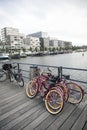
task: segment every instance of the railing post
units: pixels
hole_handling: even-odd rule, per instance
[[[62,66],[58,67],[58,75],[61,79],[62,77]]]
[[[60,68],[60,76],[62,79],[62,74],[63,70],[62,69],[62,65]]]
[[[17,63],[18,69],[18,73],[20,70],[19,63]]]
[[[30,66],[30,75],[29,73],[30,80],[33,79],[33,78],[38,76],[39,74],[38,66],[32,65],[34,66]]]

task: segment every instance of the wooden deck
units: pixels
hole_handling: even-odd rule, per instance
[[[8,79],[7,81],[2,83],[0,81],[0,130],[23,130],[21,129],[28,130],[87,130],[87,95],[85,95],[83,100],[80,104],[76,105],[68,104],[70,103],[65,103],[63,110],[59,114],[55,115],[51,115],[46,109],[44,103],[40,97],[38,95],[36,98],[32,99],[30,99],[26,96],[24,88],[18,87],[16,83],[9,83]]]

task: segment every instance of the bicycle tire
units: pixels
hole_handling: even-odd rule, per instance
[[[7,76],[5,72],[1,69],[0,72],[0,82],[4,82],[6,80]]]
[[[63,99],[61,92],[60,92],[55,89],[54,90],[50,90],[47,94],[46,96],[45,103],[46,108],[48,111],[50,113],[54,115],[57,114],[62,110],[64,102]],[[53,98],[52,100],[52,95],[56,95],[55,99],[56,98],[55,100],[57,101],[55,103]]]
[[[36,80],[34,79],[30,81],[29,81],[27,85],[26,86],[25,91],[26,89],[26,94],[29,98],[33,98],[37,95],[38,91],[38,86],[37,88]]]
[[[19,86],[22,87],[24,86],[24,79],[22,78],[19,79],[21,80],[16,80]]]
[[[69,93],[68,102],[72,103],[73,104],[77,104],[81,102],[83,98],[84,94],[84,92],[81,87],[77,84],[72,82],[68,83],[67,82],[67,86],[69,89]]]
[[[9,77],[11,83],[12,82],[14,81],[14,75],[11,73],[9,73]]]
[[[62,90],[63,90],[63,95],[65,103],[68,99],[69,95],[69,90],[66,84],[61,83],[59,84]]]

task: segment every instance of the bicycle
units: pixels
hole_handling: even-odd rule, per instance
[[[64,100],[69,102],[73,104],[76,104],[81,102],[84,96],[84,91],[81,86],[74,82],[67,82],[67,78],[69,80],[70,79],[70,75],[62,75],[62,77],[58,76],[55,76],[53,75],[52,81],[56,82],[59,86],[60,85],[64,92]],[[52,75],[52,72],[49,68],[48,66],[48,69]]]
[[[4,68],[0,69],[0,82],[2,82],[6,80],[7,76],[7,74],[5,70],[2,69]]]
[[[63,95],[63,90],[59,87],[61,86],[56,85],[58,86],[56,87],[54,82],[50,82],[49,77],[52,76],[48,74],[46,75],[42,74],[36,78],[33,79],[29,82],[28,83],[26,86],[26,93],[28,97],[33,98],[38,94],[39,91],[41,95],[41,96],[43,99],[44,101],[45,99],[45,104],[46,108],[51,114],[55,114],[59,113],[62,109],[64,104]]]
[[[56,114],[60,112],[62,110],[64,102],[68,102],[67,101],[74,104],[80,103],[82,101],[84,94],[84,92],[82,88],[77,84],[73,82],[67,82],[66,78],[67,79],[69,79],[69,75],[63,75],[64,78],[59,78],[61,77],[52,75],[51,70],[50,73],[47,74],[47,78],[46,76],[42,74],[38,77],[31,80],[26,86],[26,93],[28,97],[32,98],[36,96],[38,92],[40,92],[42,97],[45,98],[45,105],[48,111],[52,114]],[[45,90],[44,92],[42,88],[46,89]],[[45,80],[44,78],[45,76]]]
[[[3,80],[2,81],[5,81],[7,77],[7,75],[10,80],[11,83],[13,80],[16,80],[17,83],[18,83],[19,86],[23,87],[24,86],[24,80],[20,69],[18,72],[15,71],[15,69],[17,66],[12,66],[12,64],[5,64],[2,66],[2,69],[1,69],[1,77],[0,77],[0,80],[2,78]],[[4,77],[5,77],[5,78]],[[1,81],[1,80],[0,81]]]
[[[61,86],[63,90],[65,95],[64,98],[65,96],[65,101],[67,101],[73,104],[76,104],[81,102],[83,98],[84,94],[84,91],[81,86],[80,87],[77,83],[71,82],[67,82],[67,79],[69,79],[69,75],[62,75],[63,78],[61,78],[58,76],[54,77],[56,76],[53,77],[55,78],[51,79],[55,81],[53,82],[57,81],[55,82],[60,85],[60,88]]]
[[[62,78],[61,78],[58,76],[56,76],[52,75],[52,71],[48,68],[48,69],[50,72],[50,77],[52,78],[49,80],[53,82],[62,88],[63,92],[63,97],[64,101],[67,101],[73,104],[76,104],[81,102],[84,96],[84,91],[81,86],[80,87],[77,83],[73,82],[67,82],[67,78],[68,79],[71,77],[68,75],[62,75]]]

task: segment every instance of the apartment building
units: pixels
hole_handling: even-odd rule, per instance
[[[39,52],[40,48],[40,41],[38,37],[34,37],[27,35],[28,36],[24,39],[24,43],[27,50],[28,49],[32,48],[32,50],[33,52],[36,48]]]
[[[7,37],[8,35],[11,36],[9,35],[18,36],[19,34],[19,30],[16,28],[8,27],[3,28],[1,30],[1,34],[2,42],[6,42],[7,41]]]
[[[41,38],[47,38],[48,36],[46,32],[38,32],[30,34],[26,35],[29,36]]]
[[[72,42],[64,41],[63,43],[63,47],[66,48],[71,48],[72,46]]]
[[[49,47],[49,38],[40,38],[40,43],[42,49],[43,47],[44,51],[46,47],[48,51]]]
[[[52,47],[58,48],[58,40],[50,40],[49,42],[49,46]]]
[[[5,43],[6,47],[9,48],[10,48],[10,47],[15,49],[16,48],[20,49],[23,45],[23,40],[25,36],[24,34],[19,33],[19,29],[10,27],[4,27],[6,28],[2,28],[1,31],[1,38],[3,43]]]
[[[71,48],[72,46],[72,42],[66,41],[58,40],[58,46],[62,48]]]

